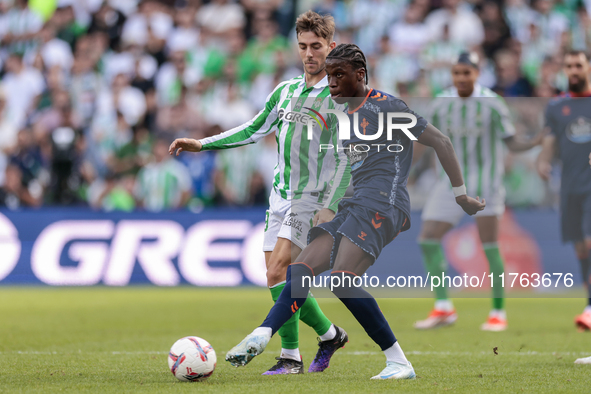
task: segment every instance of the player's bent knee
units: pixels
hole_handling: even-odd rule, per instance
[[[269,286],[273,286],[277,284],[286,280],[286,277],[285,270],[281,271],[279,271],[275,268],[270,267],[266,274],[267,280],[267,285]]]
[[[291,262],[289,256],[280,256],[279,257],[273,256],[270,262],[266,273],[267,281],[268,286],[272,286],[276,284],[286,280],[286,274],[287,268]]]
[[[441,241],[442,236],[439,235],[438,232],[431,228],[423,228],[421,231],[417,240],[418,242],[435,241]]]
[[[290,265],[287,271],[287,280],[290,282],[292,291],[292,296],[297,297],[306,297],[311,286],[313,281],[314,273],[312,269],[306,264],[302,263],[295,263]]]

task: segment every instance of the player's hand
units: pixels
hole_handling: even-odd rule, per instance
[[[552,166],[549,162],[542,160],[538,160],[536,164],[536,168],[539,175],[544,181],[548,181],[550,178],[552,167]]]
[[[327,208],[323,208],[323,209],[316,213],[313,219],[313,226],[315,226],[324,223],[329,222],[334,218],[335,214],[332,210]]]
[[[591,166],[591,152],[589,155],[589,163]]]
[[[481,211],[486,207],[486,203],[484,198],[481,202],[478,196],[475,199],[466,195],[463,195],[456,197],[456,201],[462,208],[467,214],[472,215],[476,214],[477,212]]]
[[[175,152],[177,157],[182,151],[195,152],[200,152],[202,148],[201,142],[197,140],[188,138],[180,138],[173,141],[169,148],[169,154],[174,156]]]

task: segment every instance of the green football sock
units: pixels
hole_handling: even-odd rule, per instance
[[[328,331],[332,325],[332,323],[324,314],[320,308],[316,300],[310,292],[306,301],[299,310],[300,314],[300,320],[310,327],[312,327],[319,336],[323,335],[328,332]]]
[[[447,268],[447,264],[445,258],[442,246],[440,241],[432,240],[419,242],[426,268],[432,278],[436,276],[440,278]],[[448,298],[447,293],[447,289],[442,281],[441,285],[435,288],[435,298],[438,300],[445,300]]]
[[[299,320],[301,311],[303,308],[303,306],[278,330],[278,333],[281,338],[281,342],[282,348],[287,349],[297,349],[299,346]],[[269,289],[271,293],[273,301],[276,302],[283,289],[285,286],[285,282],[274,286]],[[304,305],[308,304],[307,300]]]
[[[504,273],[504,262],[499,250],[498,243],[488,243],[482,245],[489,264],[490,273],[493,273],[492,292],[492,303],[493,309],[504,310],[504,289],[502,286],[502,279],[498,276]]]

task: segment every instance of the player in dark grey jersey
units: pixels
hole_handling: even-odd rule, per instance
[[[581,51],[571,51],[565,55],[564,70],[568,78],[569,90],[550,102],[546,110],[546,127],[550,133],[543,140],[542,149],[537,162],[538,172],[543,179],[549,180],[552,160],[556,154],[562,163],[560,203],[562,236],[563,242],[573,242],[580,263],[584,284],[588,292],[588,304],[583,313],[575,318],[575,323],[580,330],[591,330],[591,259],[590,255],[591,245],[591,169],[588,162],[589,152],[591,152],[591,85],[590,76],[591,68],[588,55]]]

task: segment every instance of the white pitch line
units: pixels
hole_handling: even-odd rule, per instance
[[[169,352],[159,351],[113,351],[91,352],[84,352],[80,351],[65,352],[49,351],[8,351],[0,352],[0,355],[60,355],[83,354],[99,354],[122,355],[167,355]],[[506,352],[501,349],[497,350],[499,355],[512,356],[587,356],[591,355],[589,352],[561,352],[560,351],[552,352],[522,351],[523,352],[514,351]],[[483,356],[493,355],[493,349],[489,351],[473,352],[426,351],[409,351],[405,352],[406,355],[425,356]],[[338,354],[353,356],[379,355],[384,353],[377,351],[343,351]]]
[[[434,351],[406,351],[405,355],[430,356],[467,356],[490,355],[494,355],[492,348],[490,351],[472,352],[456,352]],[[546,352],[528,351],[516,352],[518,351],[504,352],[502,349],[497,351],[499,355],[520,356],[570,356],[589,355],[589,352]],[[375,355],[382,354],[382,352],[372,351],[354,351],[350,352],[343,352],[339,354],[344,354],[356,356],[369,355]]]

